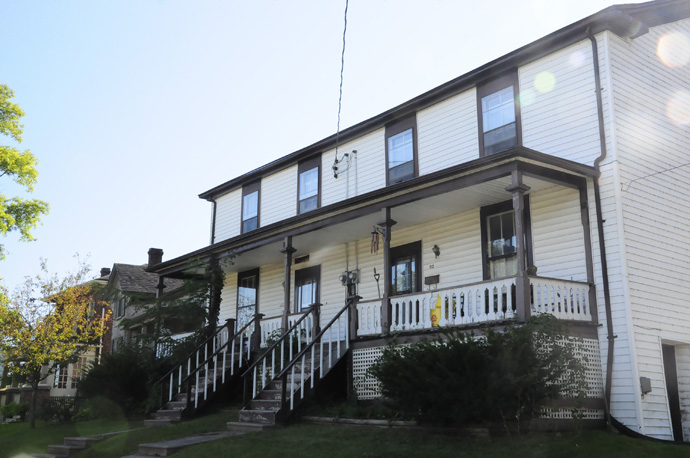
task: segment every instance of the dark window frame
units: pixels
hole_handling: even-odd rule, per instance
[[[520,104],[518,103],[519,95],[519,83],[517,70],[492,80],[483,85],[477,87],[477,108],[478,126],[479,148],[479,156],[484,157],[499,153],[486,154],[485,150],[484,141],[485,134],[483,131],[483,116],[482,99],[487,96],[497,92],[510,86],[513,86],[516,132],[516,147],[522,145],[522,132]]]
[[[488,228],[487,223],[488,217],[501,213],[513,210],[513,205],[512,200],[486,206],[480,208],[482,254],[483,274],[484,281],[491,280],[489,264],[490,259],[488,251]],[[530,202],[529,195],[524,195],[524,215],[526,254],[526,269],[533,265],[532,233],[531,228]]]
[[[242,190],[241,205],[241,212],[240,233],[243,234],[251,231],[244,231],[244,225],[245,221],[248,221],[254,218],[250,218],[246,220],[244,218],[244,200],[245,196],[254,193],[252,192],[257,192],[257,203],[256,228],[251,230],[255,230],[261,227],[260,225],[261,203],[261,183],[262,182],[259,181],[249,184],[243,186]]]
[[[298,286],[300,281],[311,278],[316,278],[316,286],[315,303],[320,303],[321,283],[321,264],[300,269],[294,271],[294,302],[293,307],[294,313],[299,313],[305,310],[298,310],[298,306],[299,290]]]
[[[412,128],[413,144],[413,161],[414,175],[410,179],[415,178],[419,176],[418,156],[418,141],[416,115],[397,121],[386,126],[385,133],[385,154],[386,176],[386,186],[406,181],[407,179],[392,183],[390,179],[389,158],[389,138]]]
[[[422,283],[422,242],[420,241],[410,243],[390,248],[389,254],[390,266],[387,267],[390,269],[396,264],[396,259],[407,257],[414,257],[416,265],[415,279],[416,287],[414,291],[399,293],[397,291],[393,294],[395,278],[391,274],[391,284],[388,286],[392,296],[417,293],[422,291],[423,286]]]
[[[322,162],[321,155],[298,163],[297,188],[297,197],[296,214],[303,214],[313,210],[300,211],[301,204],[300,195],[300,177],[302,173],[309,171],[317,167],[318,182],[317,201],[316,209],[321,208],[322,181],[321,178],[321,168]]]
[[[240,287],[242,279],[247,277],[256,276],[256,296],[254,305],[255,309],[255,312],[259,310],[259,295],[260,273],[260,268],[257,268],[245,271],[238,272],[237,276],[236,297],[236,319],[239,320],[240,298]]]

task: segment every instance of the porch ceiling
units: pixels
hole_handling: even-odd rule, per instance
[[[511,176],[501,178],[444,193],[391,208],[391,216],[398,223],[393,227],[393,231],[435,220],[476,208],[508,200],[512,195],[504,189],[511,184]],[[326,247],[369,238],[373,228],[381,218],[380,210],[345,222],[335,224],[293,237],[293,245],[296,250],[294,257],[302,256]],[[243,271],[267,264],[283,262],[283,256],[280,252],[283,242],[273,242],[242,253],[233,259],[233,265],[228,267],[227,271]],[[525,175],[524,182],[531,188],[530,192],[538,191],[554,186],[551,182]]]

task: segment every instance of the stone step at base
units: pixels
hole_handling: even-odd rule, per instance
[[[278,411],[276,410],[243,410],[239,412],[239,421],[246,423],[254,423],[274,425],[277,423],[275,418]]]
[[[264,390],[263,390],[258,394],[256,399],[267,400],[281,400],[282,390],[278,390],[266,389]]]
[[[255,399],[249,402],[248,410],[276,410],[280,409],[280,403],[281,405],[280,399]]]
[[[33,458],[61,458],[57,455],[45,453],[34,453],[30,455]]]
[[[230,432],[235,433],[241,433],[258,432],[266,430],[275,429],[276,425],[246,422],[227,422],[227,427]]]
[[[97,437],[65,437],[63,440],[64,445],[72,446],[76,446],[84,448],[88,447],[92,444],[101,440],[101,438]]]
[[[185,409],[187,405],[186,401],[168,401],[166,404],[166,410],[183,410]]]
[[[163,419],[180,420],[182,416],[182,411],[180,410],[159,410],[154,414],[155,418],[159,420]]]

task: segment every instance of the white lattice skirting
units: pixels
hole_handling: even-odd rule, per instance
[[[370,348],[353,350],[353,377],[354,387],[358,400],[373,400],[381,397],[380,382],[368,373],[369,368],[381,355],[385,347],[372,347]],[[576,352],[578,358],[582,360],[585,367],[585,378],[588,384],[587,398],[603,398],[603,383],[601,362],[598,341],[594,339],[580,339],[577,345]],[[570,409],[544,409],[544,418],[572,418]],[[578,412],[586,419],[598,419],[603,418],[603,411],[585,409]]]

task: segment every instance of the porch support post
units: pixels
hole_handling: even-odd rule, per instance
[[[390,247],[391,235],[391,227],[397,223],[391,217],[391,210],[389,206],[382,209],[382,218],[377,224],[381,229],[383,233],[383,249],[384,291],[382,300],[381,319],[382,334],[389,334],[392,320],[390,302],[389,303],[390,287],[392,282],[391,273]]]
[[[589,285],[588,306],[591,314],[593,323],[598,323],[598,317],[596,305],[596,294],[593,264],[593,255],[591,243],[591,238],[589,214],[587,191],[587,182],[585,181],[579,188],[580,203],[581,211],[581,218],[583,230],[585,256],[587,275],[587,282]]]
[[[288,316],[290,312],[290,301],[291,291],[290,287],[291,277],[292,255],[296,250],[292,245],[292,236],[286,236],[283,241],[283,248],[279,251],[284,254],[284,307],[281,325],[283,334],[288,331]]]
[[[526,270],[526,245],[525,241],[524,194],[531,189],[522,182],[522,171],[518,170],[513,170],[511,174],[512,180],[512,184],[506,188],[506,191],[511,192],[513,196],[512,201],[515,214],[515,229],[517,256],[516,300],[516,308],[519,321],[525,321],[530,317],[531,311],[531,300],[529,279]]]

